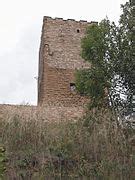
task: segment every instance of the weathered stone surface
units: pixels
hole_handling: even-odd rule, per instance
[[[48,104],[68,106],[78,106],[82,105],[86,103],[86,98],[80,95],[75,92],[71,91],[71,83],[73,84],[75,82],[75,78],[74,74],[77,69],[88,68],[89,64],[85,62],[81,57],[80,52],[81,54],[81,40],[84,36],[86,31],[86,27],[92,24],[85,21],[65,20],[58,18],[53,19],[49,17],[44,17],[42,31],[41,42],[39,56],[39,67],[38,90],[38,105]]]

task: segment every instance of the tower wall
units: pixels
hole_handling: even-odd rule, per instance
[[[86,31],[86,27],[92,24],[85,21],[65,20],[58,18],[53,19],[49,17],[44,17],[42,31],[41,42],[39,56],[39,67],[38,90],[38,105],[48,104],[68,106],[74,106],[83,105],[86,101],[86,97],[80,95],[74,90],[75,74],[76,69],[86,68],[90,66],[82,59],[80,54],[81,52],[81,40],[84,36]]]

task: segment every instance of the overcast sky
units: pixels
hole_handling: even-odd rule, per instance
[[[93,21],[99,21],[108,16],[109,20],[117,22],[120,14],[120,4],[124,4],[127,0],[0,0],[0,103],[13,104],[24,104],[22,103],[37,104],[37,82],[34,77],[38,77],[38,54],[40,42],[42,23],[43,16],[60,17],[66,19],[71,19]]]

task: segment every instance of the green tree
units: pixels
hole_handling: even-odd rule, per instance
[[[133,105],[132,101],[134,93],[135,77],[134,70],[135,70],[134,47],[134,37],[133,6],[130,2],[122,6],[123,12],[120,18],[119,24],[117,27],[114,22],[111,23],[108,19],[104,19],[98,24],[94,24],[90,26],[87,30],[86,35],[82,41],[82,57],[91,64],[91,69],[82,70],[77,72],[77,77],[76,82],[78,91],[84,94],[89,96],[91,99],[91,107],[101,107],[101,105],[107,105],[112,107],[116,112],[120,112],[124,113],[132,109],[133,111]]]
[[[119,25],[119,64],[117,69],[116,69],[118,73],[119,73],[121,77],[123,82],[123,86],[127,87],[126,88],[127,101],[126,102],[126,112],[131,114],[133,111],[134,106],[133,101],[133,97],[135,94],[135,16],[134,18],[135,12],[135,3],[131,0],[124,5],[122,5],[123,13],[120,18]]]

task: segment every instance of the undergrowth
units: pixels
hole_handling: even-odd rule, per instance
[[[4,110],[0,120],[0,134],[2,143],[6,150],[6,159],[7,157],[5,178],[8,179],[26,180],[33,179],[31,180],[54,179],[74,179],[111,180],[118,179],[127,180],[134,179],[135,173],[135,159],[134,148],[129,141],[131,135],[128,134],[128,130],[124,130],[120,127],[118,128],[115,118],[108,111],[92,112],[87,113],[87,115],[80,119],[76,120],[68,120],[62,119],[54,121],[47,120],[44,114],[44,109],[35,111],[36,110],[22,110],[21,107],[18,111],[13,111],[6,109]],[[134,130],[132,130],[132,137],[134,134]]]

